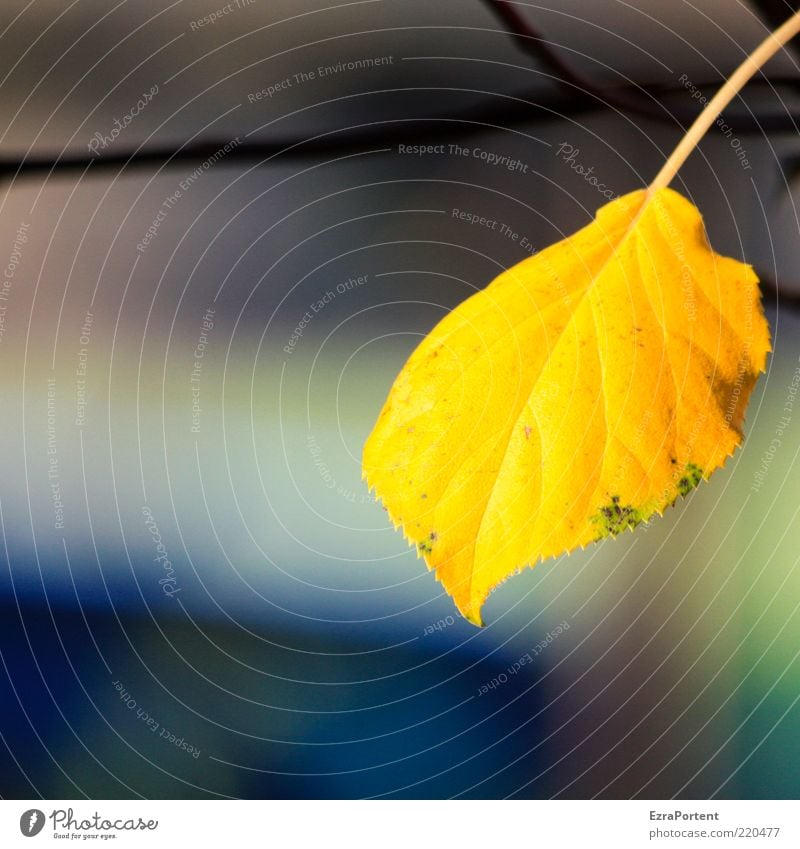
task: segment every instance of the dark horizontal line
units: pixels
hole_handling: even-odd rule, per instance
[[[235,161],[266,162],[277,157],[291,158],[312,157],[353,152],[372,146],[388,146],[408,141],[409,136],[423,136],[425,140],[477,134],[491,128],[575,118],[583,114],[611,108],[623,113],[629,109],[615,105],[623,95],[627,100],[634,95],[641,100],[649,98],[650,107],[657,104],[662,111],[661,119],[678,130],[687,126],[700,109],[689,112],[672,110],[652,99],[686,91],[682,88],[648,88],[631,86],[612,89],[614,104],[608,103],[594,94],[577,92],[570,95],[560,91],[532,100],[530,94],[507,95],[494,104],[470,108],[439,116],[398,119],[357,129],[332,130],[316,136],[242,141],[223,157],[228,164]],[[73,170],[124,169],[202,162],[218,153],[232,139],[219,139],[181,145],[163,144],[99,154],[69,152],[60,154],[36,154],[23,156],[0,156],[0,178],[35,175]],[[797,131],[800,115],[787,112],[783,114],[726,116],[726,122],[739,134]],[[755,86],[793,84],[793,80],[778,79],[766,80],[753,81]],[[455,132],[453,124],[460,124]]]

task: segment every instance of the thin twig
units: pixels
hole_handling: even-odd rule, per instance
[[[741,91],[746,83],[777,53],[800,31],[800,11],[798,11],[773,33],[769,34],[753,52],[745,59],[708,103],[677,146],[648,188],[648,193],[652,196],[660,189],[668,186],[679,169],[723,110]]]
[[[687,127],[696,120],[701,110],[676,107],[668,110],[644,88],[626,87],[601,89],[589,78],[579,74],[567,63],[562,60],[551,44],[518,10],[513,0],[482,0],[497,17],[501,19],[522,50],[552,71],[559,84],[573,94],[594,99],[625,112],[635,114],[676,125]],[[726,122],[734,132],[741,135],[747,132],[765,132],[775,128],[775,116],[761,116],[757,114],[726,117]],[[780,117],[788,120],[780,122],[785,130],[797,132],[798,116],[785,114]],[[800,78],[791,77],[787,82],[796,87],[800,82]]]

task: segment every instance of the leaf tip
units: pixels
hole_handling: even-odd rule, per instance
[[[484,624],[480,612],[480,607],[471,607],[469,608],[460,610],[465,619],[473,625],[479,628],[483,628]]]

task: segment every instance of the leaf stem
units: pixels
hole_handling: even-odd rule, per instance
[[[723,110],[758,70],[789,41],[800,32],[800,11],[796,11],[783,25],[768,35],[761,43],[741,64],[718,91],[695,120],[649,186],[647,192],[650,197],[657,191],[668,186],[682,165]]]

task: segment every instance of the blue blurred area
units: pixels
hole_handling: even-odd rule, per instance
[[[3,609],[0,636],[5,664],[2,679],[3,734],[16,755],[15,763],[5,753],[0,790],[4,797],[90,798],[231,796],[257,798],[396,796],[503,795],[513,792],[520,779],[551,763],[554,751],[547,742],[549,686],[525,692],[525,680],[516,681],[512,701],[496,692],[475,696],[482,684],[498,672],[498,661],[463,652],[454,660],[439,637],[381,649],[368,640],[334,640],[299,636],[287,647],[285,635],[229,629],[202,622],[202,632],[180,620],[107,615],[27,606]],[[543,742],[533,754],[521,753],[530,736],[508,730],[523,727],[538,713],[534,734]],[[197,758],[163,736],[165,728],[200,752]],[[125,682],[122,697],[114,682]],[[480,792],[468,789],[480,781]]]

